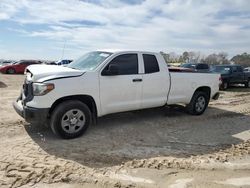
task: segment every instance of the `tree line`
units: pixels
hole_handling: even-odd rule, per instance
[[[230,59],[229,60],[228,55],[226,52],[214,53],[207,55],[208,56],[203,55],[199,52],[188,52],[186,51],[179,55],[173,52],[170,53],[160,52],[164,58],[167,63],[172,64],[193,63],[206,63],[210,65],[227,64],[238,64],[243,66],[244,67],[250,67],[250,54],[246,53],[236,55]]]

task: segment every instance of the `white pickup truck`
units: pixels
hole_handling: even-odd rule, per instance
[[[63,138],[74,138],[83,134],[91,123],[95,122],[98,117],[113,113],[178,104],[183,104],[187,106],[187,110],[190,114],[199,115],[203,113],[206,109],[210,99],[218,99],[220,78],[219,74],[176,71],[179,69],[174,69],[171,71],[161,55],[153,52],[107,50],[105,51],[94,51],[86,54],[66,67],[62,67],[53,65],[32,65],[27,68],[26,73],[26,77],[20,97],[13,103],[14,107],[18,114],[25,118],[26,122],[48,122],[53,132]]]

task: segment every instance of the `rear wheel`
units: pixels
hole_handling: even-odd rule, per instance
[[[222,88],[220,89],[224,90],[228,89],[229,85],[228,82],[224,81],[222,84]]]
[[[10,68],[6,70],[6,73],[9,74],[15,74],[15,69],[14,68]]]
[[[199,115],[203,114],[207,107],[209,102],[209,95],[208,97],[207,93],[200,91],[196,91],[193,96],[190,102],[187,106],[187,109],[188,113],[189,113],[193,115]]]
[[[75,138],[81,136],[87,129],[91,123],[91,113],[87,105],[79,101],[71,100],[73,101],[66,101],[58,105],[52,114],[50,125],[53,132],[55,134],[63,138],[68,139]]]
[[[250,78],[245,84],[245,88],[250,88]]]

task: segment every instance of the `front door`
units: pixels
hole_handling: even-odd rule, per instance
[[[124,54],[114,57],[102,71],[100,75],[100,97],[101,103],[102,115],[118,112],[134,110],[139,109],[141,105],[142,93],[142,75],[138,74],[139,68],[138,57],[138,53],[133,53],[129,54]],[[115,65],[117,69],[116,73],[112,75],[112,73],[108,75],[103,74],[103,72],[108,71],[111,66]]]

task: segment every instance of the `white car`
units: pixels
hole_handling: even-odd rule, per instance
[[[27,68],[27,74],[21,95],[14,103],[14,107],[17,112],[29,122],[49,122],[54,133],[64,138],[74,138],[83,134],[91,123],[95,122],[96,118],[113,113],[170,105],[180,103],[186,105],[189,113],[195,115],[201,115],[207,108],[210,99],[218,99],[219,92],[220,74],[175,71],[171,72],[168,67],[162,56],[158,53],[139,51],[125,51],[107,50],[105,51],[94,51],[86,54],[77,60],[72,62],[68,67],[60,67],[53,65],[32,65]]]

